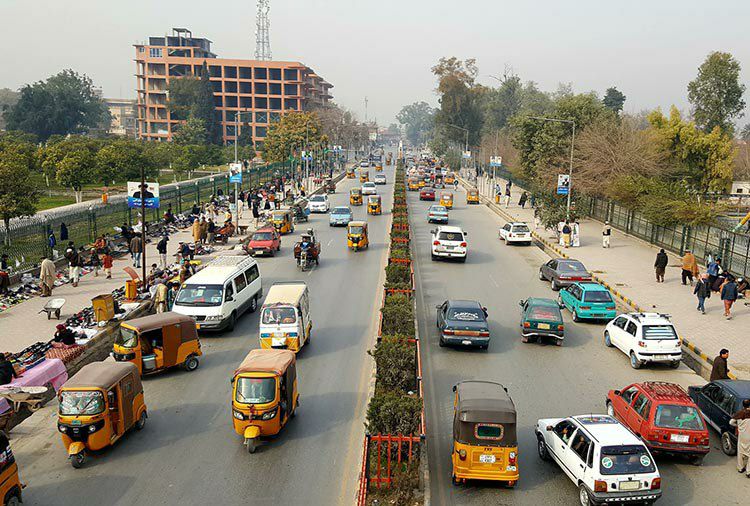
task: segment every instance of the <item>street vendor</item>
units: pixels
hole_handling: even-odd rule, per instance
[[[14,378],[18,378],[20,375],[17,374],[12,364],[9,359],[10,355],[9,353],[0,353],[0,385],[9,384]]]
[[[63,344],[68,346],[76,344],[76,334],[71,330],[61,323],[56,326],[56,331],[53,338],[53,342],[59,342]]]

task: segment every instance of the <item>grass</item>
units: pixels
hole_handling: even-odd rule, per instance
[[[72,196],[67,196],[54,195],[50,196],[41,196],[37,204],[37,211],[41,211],[63,206],[75,203],[75,198]]]

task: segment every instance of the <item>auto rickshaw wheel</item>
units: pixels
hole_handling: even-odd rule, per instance
[[[136,430],[141,430],[145,427],[147,416],[147,414],[145,410],[141,413],[141,415],[135,425]]]
[[[452,485],[456,486],[460,486],[462,482],[462,480],[456,477],[455,474],[452,474],[452,480],[451,478]]]
[[[71,457],[71,464],[74,468],[78,469],[82,467],[84,464],[86,460],[85,452],[82,451],[72,456]]]
[[[197,357],[194,355],[190,355],[186,360],[184,364],[184,367],[186,371],[191,372],[197,369],[199,365],[199,361]]]
[[[254,454],[257,448],[257,438],[250,438],[246,440],[247,449],[249,454]]]
[[[8,498],[4,504],[6,505],[4,506],[18,506],[20,503],[18,496],[14,494]]]

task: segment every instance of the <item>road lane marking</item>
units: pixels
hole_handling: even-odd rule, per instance
[[[492,282],[495,286],[499,288],[501,286],[498,283],[490,273],[489,277]]]

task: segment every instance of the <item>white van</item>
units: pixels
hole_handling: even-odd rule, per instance
[[[232,330],[237,319],[247,310],[254,312],[258,306],[258,302],[262,297],[261,277],[256,260],[248,256],[223,256],[213,260],[204,268],[188,279],[181,287],[176,297],[172,311],[193,317],[196,321],[200,330]]]
[[[261,348],[288,349],[297,352],[309,341],[312,327],[312,321],[309,310],[309,293],[306,284],[301,281],[275,283],[270,289],[261,310],[259,337]]]

